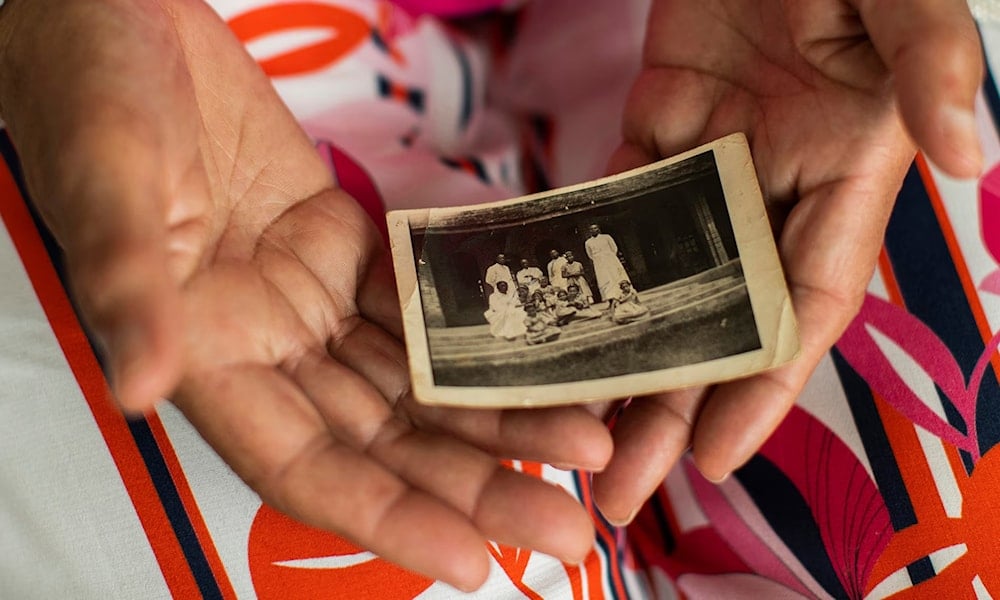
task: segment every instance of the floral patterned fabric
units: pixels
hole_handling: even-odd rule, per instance
[[[797,405],[756,456],[719,486],[705,480],[683,460],[625,531],[611,527],[594,509],[587,475],[517,461],[507,466],[556,483],[578,498],[595,516],[594,551],[583,565],[570,567],[540,554],[491,544],[492,577],[473,598],[619,599],[630,598],[1000,598],[996,515],[1000,512],[1000,354],[1000,93],[991,72],[981,89],[978,117],[988,168],[978,182],[950,181],[919,157],[904,182],[878,267],[860,314],[818,369]],[[26,203],[16,156],[4,136],[0,176],[0,417],[0,543],[0,598],[450,598],[462,596],[450,587],[406,572],[334,536],[302,526],[259,502],[168,403],[145,419],[126,421],[112,406],[98,362],[59,279],[57,254]],[[597,177],[618,141],[619,115],[640,54],[645,1],[454,2],[350,0],[214,0],[213,5],[263,68],[309,134],[341,184],[380,222],[385,208],[453,205],[494,200]],[[991,66],[1000,65],[1000,31],[990,20],[991,2],[978,2],[986,55]],[[475,36],[440,17],[477,16],[494,9],[503,26]]]

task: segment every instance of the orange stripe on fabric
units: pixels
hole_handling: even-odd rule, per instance
[[[585,569],[587,577],[587,598],[594,600],[599,599],[603,600],[605,598],[603,585],[602,560],[601,554],[595,551],[592,555],[594,559],[586,561],[585,565]],[[612,560],[612,558],[605,556],[603,560]]]
[[[583,568],[582,566],[576,566],[563,563],[563,565],[570,583],[571,596],[573,600],[583,600],[582,576]]]
[[[918,522],[942,519],[946,518],[945,511],[923,449],[919,441],[915,427],[912,422],[878,395],[873,392],[874,401],[898,466]]]
[[[945,518],[944,506],[937,491],[937,487],[916,431],[916,426],[906,417],[890,405],[872,390],[874,400],[878,412],[913,506],[918,522]],[[905,308],[901,292],[884,246],[879,256],[879,269],[890,299],[896,305]]]
[[[104,376],[48,256],[47,252],[8,167],[5,163],[0,169],[0,213],[57,340],[77,381],[110,452],[171,593],[176,598],[197,598],[200,592],[124,417],[114,405]]]
[[[390,89],[391,94],[392,98],[401,101],[405,102],[408,100],[409,92],[407,88],[397,84],[393,84]]]
[[[901,307],[906,307],[890,260],[884,246],[880,252],[878,263],[878,267],[887,291],[888,299],[894,304]]]
[[[228,25],[239,40],[245,44],[270,35],[306,28],[322,28],[330,31],[327,38],[298,49],[293,50],[259,61],[262,70],[270,77],[288,77],[316,71],[340,61],[361,45],[370,34],[371,29],[367,21],[360,15],[346,9],[319,2],[295,2],[262,7],[237,16],[230,20]]]
[[[488,543],[487,547],[490,553],[496,561],[506,572],[509,580],[524,596],[530,600],[544,600],[544,598],[525,584],[523,580],[524,569],[520,567],[519,560],[521,551],[514,547],[500,545],[498,550],[492,543]],[[512,566],[508,571],[508,565]],[[526,569],[526,561],[524,565]]]
[[[225,600],[236,600],[237,596],[228,577],[226,570],[186,478],[182,467],[160,418],[155,413],[147,416],[147,422],[166,465],[193,529],[215,579]]]

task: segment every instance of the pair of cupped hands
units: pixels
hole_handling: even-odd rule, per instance
[[[126,411],[145,411],[168,396],[223,458],[267,503],[307,523],[336,532],[385,558],[463,589],[477,588],[488,573],[487,539],[543,551],[570,562],[583,560],[594,542],[591,519],[568,494],[544,482],[502,467],[498,458],[529,460],[592,471],[596,503],[611,522],[626,523],[687,448],[704,476],[719,481],[749,458],[787,412],[817,363],[855,315],[874,266],[895,194],[917,147],[951,176],[972,177],[982,168],[972,111],[982,67],[978,34],[963,0],[653,0],[641,72],[624,111],[624,143],[610,162],[614,173],[740,130],[749,137],[800,326],[802,350],[798,360],[776,371],[721,385],[633,399],[609,433],[600,410],[582,407],[498,411],[427,408],[410,397],[396,294],[385,247],[367,215],[340,189],[267,79],[218,17],[200,0],[8,0],[0,11],[0,113],[18,150],[32,197],[66,253],[72,288],[84,318],[106,345],[114,391]]]

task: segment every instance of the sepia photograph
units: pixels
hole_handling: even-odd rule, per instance
[[[743,376],[789,360],[797,349],[794,321],[749,154],[742,136],[731,136],[707,147],[614,177],[500,203],[470,207],[389,213],[389,222],[415,395],[422,402],[471,406],[526,406],[588,401],[646,393]]]

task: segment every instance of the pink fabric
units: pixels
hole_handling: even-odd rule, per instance
[[[449,17],[466,16],[485,12],[499,8],[506,3],[502,0],[394,0],[394,4],[398,5],[413,14],[431,14],[442,17]]]
[[[851,324],[837,344],[837,348],[852,367],[871,385],[872,389],[913,422],[945,441],[970,453],[976,462],[980,457],[980,445],[977,435],[977,411],[980,385],[991,357],[1000,345],[1000,332],[993,336],[980,356],[967,384],[961,368],[945,343],[925,324],[902,308],[868,293],[858,316]],[[924,403],[907,382],[909,377],[895,368],[879,347],[868,327],[880,332],[902,348],[947,397],[958,411],[965,423],[967,432],[963,432],[942,418]]]
[[[820,421],[801,408],[795,406],[778,429],[758,453],[777,467],[797,489],[809,507],[819,528],[825,550],[844,589],[859,593],[863,590],[877,559],[888,544],[892,531],[889,513],[875,483],[850,448]]]
[[[755,533],[746,513],[739,514],[737,507],[733,507],[721,492],[720,488],[704,479],[689,462],[683,463],[692,487],[700,501],[701,507],[718,532],[723,532],[732,549],[755,573],[760,574],[780,585],[803,594],[809,593],[798,577]]]

